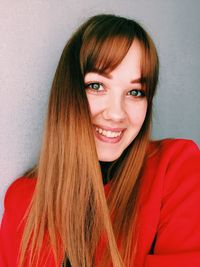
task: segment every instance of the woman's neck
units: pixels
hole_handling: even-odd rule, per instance
[[[99,161],[99,162],[101,169],[102,176],[103,180],[103,183],[104,185],[108,183],[112,178],[112,173],[114,172],[111,172],[111,167],[113,171],[113,169],[112,166],[114,162],[107,162]]]

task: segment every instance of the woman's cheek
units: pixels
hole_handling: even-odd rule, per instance
[[[145,99],[144,101],[136,103],[132,103],[132,105],[128,105],[127,108],[127,113],[129,117],[129,120],[132,121],[133,124],[142,124],[144,121],[146,116],[147,110],[147,102]]]
[[[105,102],[106,100],[99,96],[90,94],[91,93],[87,93],[87,96],[90,109],[91,115],[93,117],[100,113],[104,110],[105,106]]]

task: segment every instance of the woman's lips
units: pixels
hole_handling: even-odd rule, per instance
[[[113,128],[96,125],[94,125],[94,129],[95,135],[97,139],[103,142],[110,143],[117,143],[122,139],[125,129],[126,128]]]

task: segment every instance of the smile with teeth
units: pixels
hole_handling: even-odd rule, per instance
[[[115,131],[116,132],[112,131],[107,131],[97,127],[95,128],[96,132],[98,132],[100,134],[109,138],[114,138],[119,137],[122,133],[122,131],[117,132]]]

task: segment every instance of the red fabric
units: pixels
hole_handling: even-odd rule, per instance
[[[144,172],[142,178],[142,185],[140,193],[139,230],[138,250],[134,267],[200,267],[200,155],[200,151],[194,142],[188,140],[178,139],[164,139],[166,140],[150,142],[148,158],[145,164]],[[17,267],[17,257],[24,225],[23,217],[29,205],[34,191],[36,180],[23,177],[15,181],[9,188],[5,197],[5,209],[2,221],[0,235],[0,267]],[[44,256],[43,264],[40,267],[46,266],[55,267],[53,255],[49,255],[49,257]],[[108,190],[109,185],[105,185],[105,190]]]

